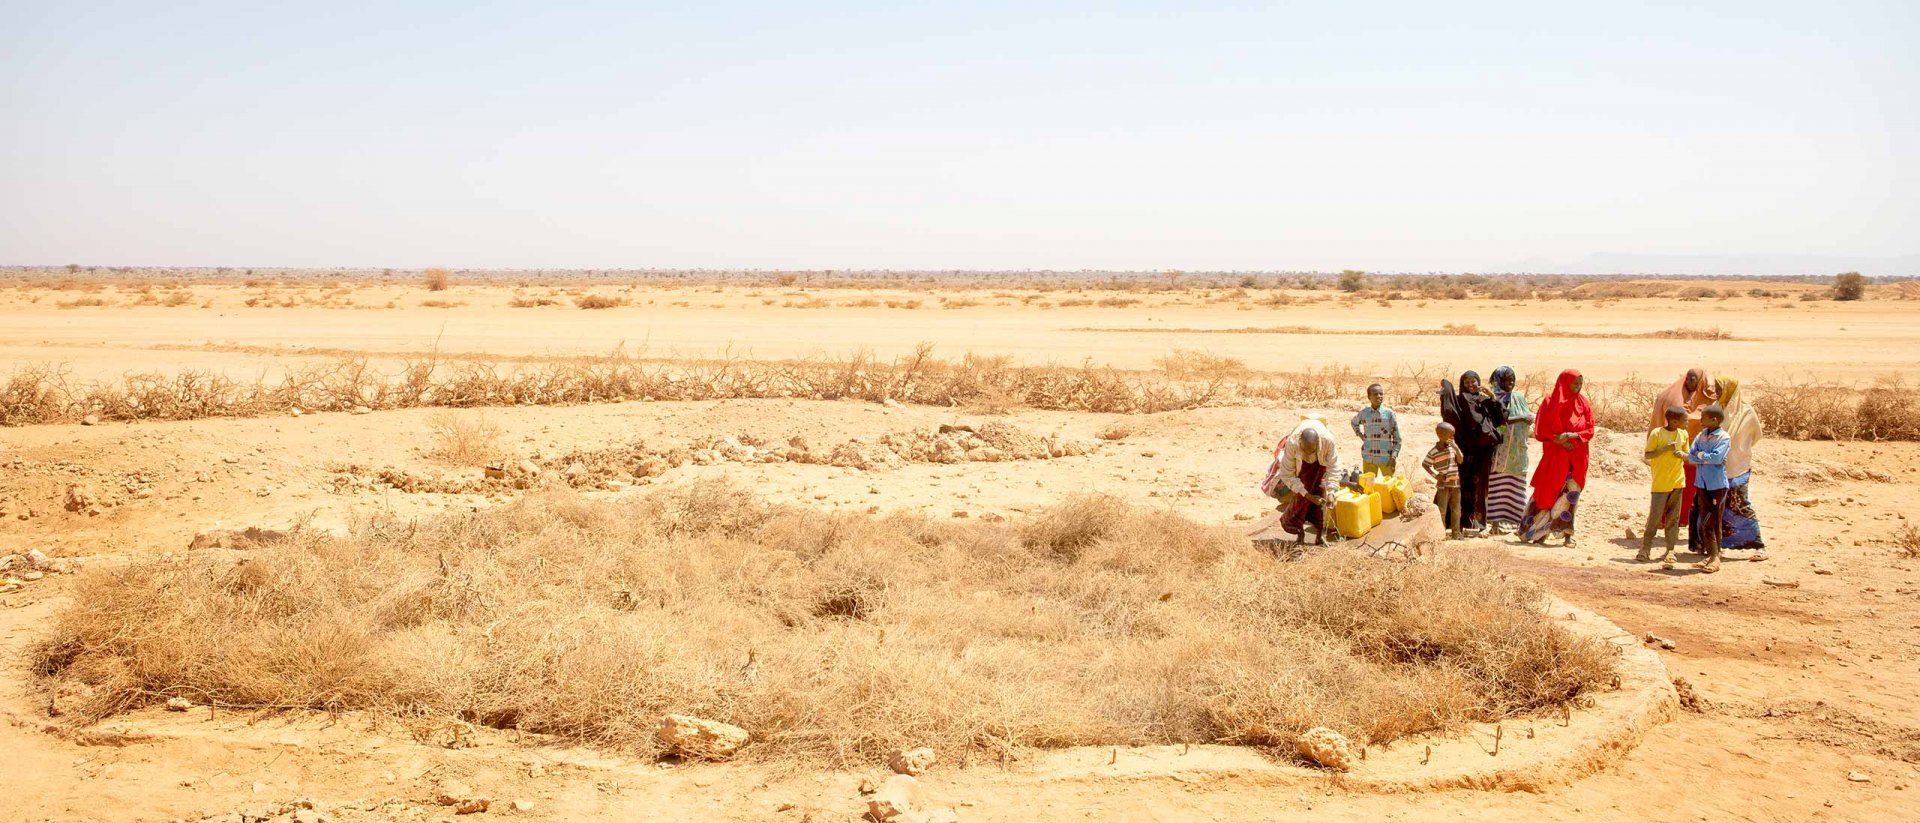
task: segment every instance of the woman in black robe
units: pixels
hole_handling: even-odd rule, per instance
[[[1456,429],[1455,441],[1464,456],[1460,467],[1461,517],[1467,529],[1485,531],[1486,502],[1494,458],[1502,439],[1501,429],[1507,422],[1505,408],[1491,393],[1486,392],[1477,373],[1468,371],[1461,375],[1458,392],[1450,382],[1441,380],[1440,405],[1442,419]]]

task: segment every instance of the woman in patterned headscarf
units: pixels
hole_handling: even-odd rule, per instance
[[[1531,468],[1530,445],[1534,418],[1523,392],[1517,388],[1517,375],[1511,367],[1503,366],[1494,371],[1491,378],[1494,400],[1504,407],[1507,422],[1502,428],[1502,441],[1494,452],[1486,504],[1486,520],[1493,534],[1502,534],[1508,529],[1517,529],[1524,521],[1527,498],[1527,477]]]
[[[1724,410],[1723,428],[1729,435],[1730,447],[1725,466],[1730,485],[1726,497],[1721,550],[1755,550],[1748,560],[1761,561],[1768,559],[1757,513],[1752,504],[1750,489],[1753,448],[1763,436],[1762,421],[1741,390],[1739,380],[1731,377],[1720,377],[1715,382],[1719,403]],[[1697,544],[1690,527],[1689,546]]]
[[[1532,496],[1520,537],[1525,542],[1543,543],[1549,534],[1563,534],[1566,546],[1574,546],[1574,518],[1580,496],[1586,485],[1590,443],[1595,433],[1594,415],[1590,404],[1582,394],[1584,379],[1579,371],[1568,369],[1559,374],[1553,393],[1541,404],[1535,422],[1534,438],[1544,443],[1543,453],[1532,479]]]

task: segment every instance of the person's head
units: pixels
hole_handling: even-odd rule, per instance
[[[1737,378],[1730,377],[1719,377],[1715,382],[1718,405],[1725,407],[1733,404],[1739,393],[1740,384]]]
[[[1461,375],[1460,382],[1460,392],[1466,394],[1475,394],[1479,393],[1481,386],[1481,379],[1477,372],[1471,371],[1467,371]]]
[[[1435,432],[1439,443],[1446,443],[1454,440],[1455,431],[1455,427],[1451,424],[1443,422],[1436,426]]]
[[[1300,432],[1301,454],[1303,462],[1318,463],[1321,443],[1321,436],[1319,430],[1312,428],[1306,428]]]
[[[1571,391],[1575,394],[1582,394],[1584,387],[1584,376],[1576,372],[1570,385]]]
[[[1724,421],[1725,413],[1723,407],[1716,403],[1705,407],[1701,413],[1704,427],[1711,430],[1720,428]]]
[[[1511,392],[1517,384],[1517,375],[1512,368],[1502,366],[1492,374],[1492,383],[1497,390],[1504,392]]]
[[[1377,382],[1368,386],[1366,390],[1366,394],[1368,401],[1373,408],[1377,409],[1381,407],[1385,398],[1384,389],[1382,385]]]
[[[1691,395],[1699,389],[1704,375],[1700,369],[1690,369],[1685,375],[1683,386],[1683,390],[1687,395]]]
[[[1670,405],[1664,411],[1665,424],[1668,429],[1675,429],[1684,424],[1687,416],[1687,412],[1683,407],[1676,405]]]

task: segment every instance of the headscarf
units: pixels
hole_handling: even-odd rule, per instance
[[[1740,383],[1736,377],[1720,377],[1716,382],[1718,401],[1724,412],[1723,428],[1729,435],[1730,447],[1725,466],[1729,479],[1750,474],[1753,448],[1763,435],[1763,423],[1745,395],[1740,392]]]
[[[1534,438],[1550,445],[1543,449],[1541,460],[1532,480],[1535,501],[1545,509],[1559,499],[1569,474],[1581,489],[1585,489],[1590,443],[1594,429],[1594,417],[1589,401],[1581,394],[1573,391],[1573,383],[1582,375],[1576,370],[1568,369],[1561,373],[1550,396],[1541,404],[1536,414]],[[1580,434],[1570,449],[1555,443],[1556,438],[1563,433]]]
[[[1464,428],[1460,397],[1453,383],[1443,378],[1440,382],[1439,399],[1439,410],[1442,420],[1455,428],[1457,436]]]
[[[1504,405],[1498,410],[1489,407],[1492,403],[1491,396],[1454,393],[1455,421],[1451,421],[1456,429],[1456,441],[1465,452],[1476,453],[1492,449],[1497,445],[1499,417],[1503,417]],[[1481,383],[1478,373],[1470,370],[1460,375],[1460,384],[1463,388],[1468,382]],[[1450,386],[1443,381],[1443,404]]]
[[[1497,368],[1492,372],[1490,380],[1494,396],[1503,407],[1511,407],[1511,392],[1500,387],[1504,378],[1517,378],[1514,369],[1508,366],[1502,366]]]
[[[1665,411],[1670,406],[1679,406],[1687,410],[1688,417],[1685,425],[1690,435],[1697,435],[1701,427],[1699,410],[1714,402],[1718,395],[1714,381],[1710,380],[1705,370],[1697,367],[1689,370],[1683,377],[1656,395],[1650,417],[1650,429],[1660,428],[1665,425]],[[1696,376],[1698,380],[1695,390],[1690,394],[1685,389],[1687,378]]]

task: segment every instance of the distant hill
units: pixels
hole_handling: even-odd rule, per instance
[[[1920,277],[1920,254],[1881,258],[1831,255],[1659,255],[1616,253],[1595,253],[1573,261],[1556,261],[1543,258],[1532,258],[1491,267],[1486,271],[1501,273],[1549,273],[1589,275],[1618,274],[1728,276],[1749,275],[1756,276],[1827,275],[1854,270],[1869,276]]]

